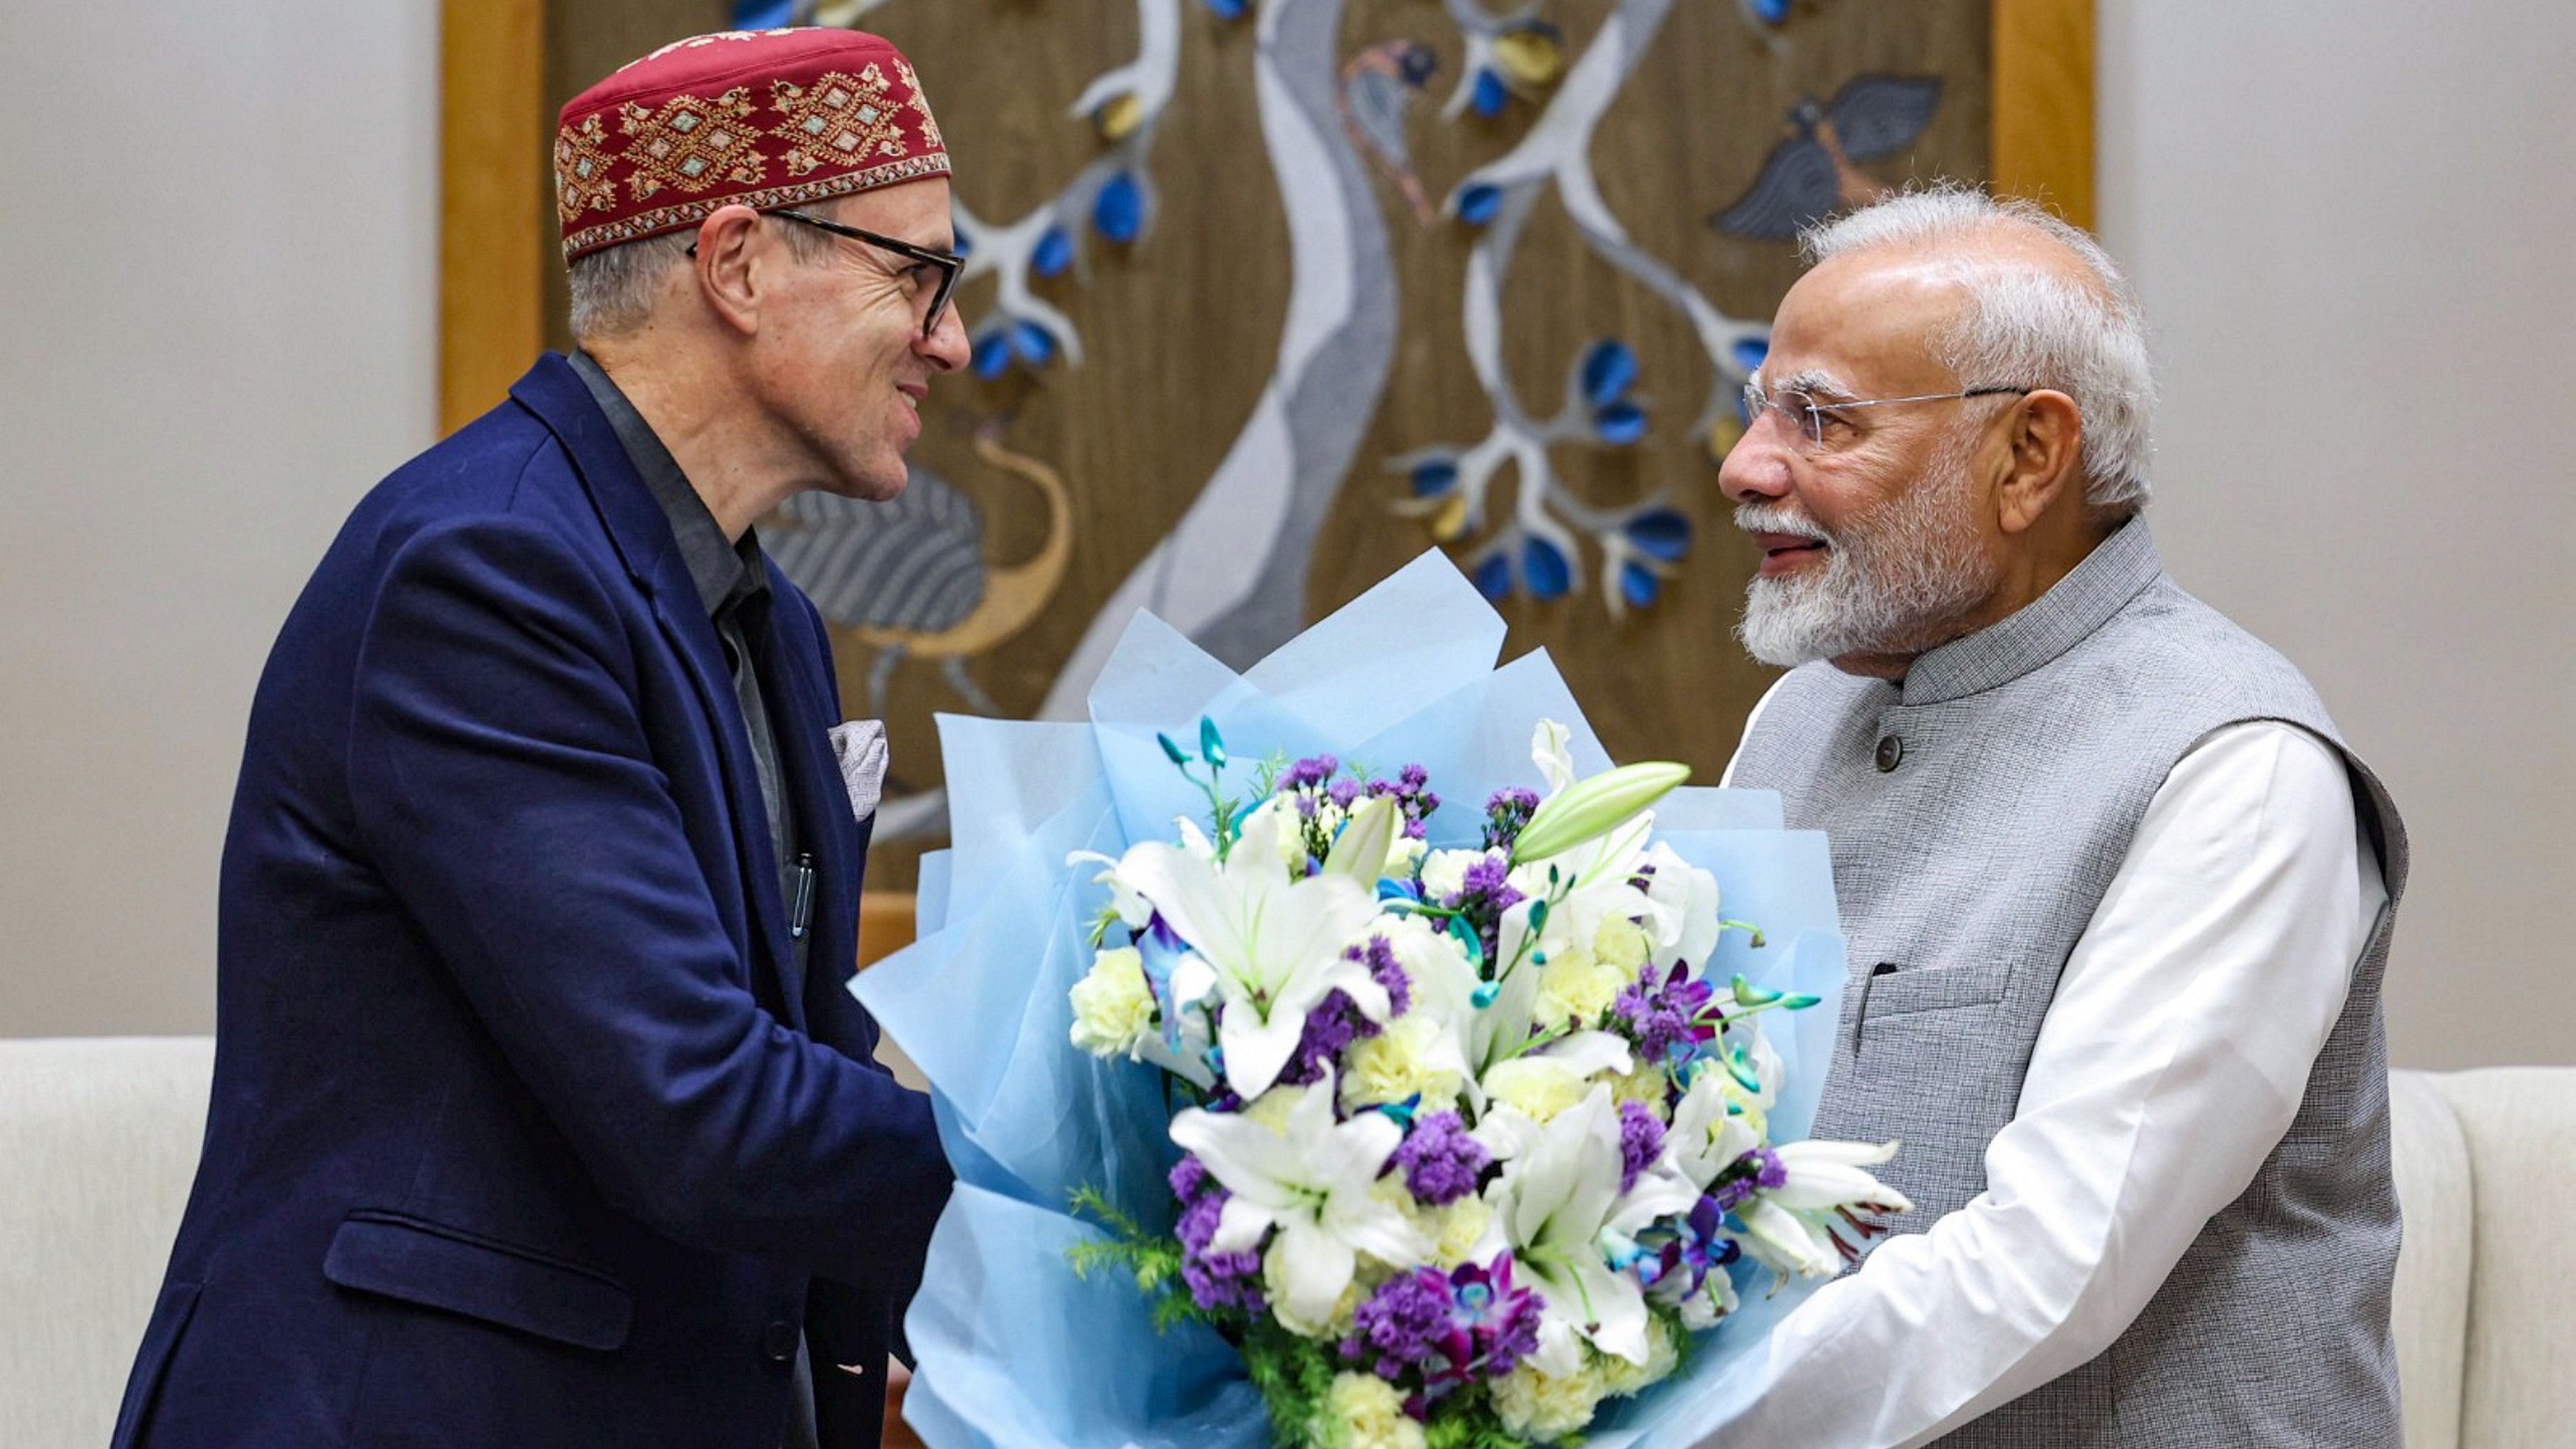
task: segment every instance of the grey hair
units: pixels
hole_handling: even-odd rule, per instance
[[[567,268],[570,330],[576,340],[616,337],[636,330],[650,318],[660,286],[671,268],[684,259],[696,236],[695,227],[607,247],[572,261]],[[786,223],[780,229],[792,256],[802,263],[817,260],[830,252],[832,237],[802,224]],[[805,208],[831,219],[837,199]]]
[[[1964,253],[1961,280],[1972,300],[1957,324],[1934,342],[1935,354],[1967,386],[2016,386],[2062,390],[2075,401],[2083,424],[2081,459],[2087,503],[2094,509],[2126,516],[2144,506],[2150,497],[2151,429],[2156,393],[2145,325],[2133,288],[2094,238],[2026,199],[1996,197],[1966,186],[1945,184],[1899,194],[1803,231],[1800,244],[1810,263],[1870,248],[1945,249]],[[2095,285],[2075,284],[2056,272],[1977,256],[1972,244],[2005,229],[2029,229],[2064,246],[2084,264]]]

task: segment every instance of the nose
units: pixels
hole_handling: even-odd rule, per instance
[[[957,371],[970,361],[972,349],[958,309],[953,303],[944,309],[938,323],[927,336],[915,334],[914,350],[939,371]]]
[[[1767,409],[1753,417],[1752,423],[1727,453],[1720,466],[1719,483],[1722,494],[1735,504],[1776,500],[1790,492],[1793,485],[1790,461],[1791,451],[1785,443],[1786,421]]]

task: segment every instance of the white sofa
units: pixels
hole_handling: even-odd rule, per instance
[[[106,1443],[135,1345],[156,1290],[199,1149],[213,1055],[208,1039],[0,1040],[0,1446],[21,1449],[92,1449]],[[2396,1316],[2409,1445],[2416,1449],[2565,1449],[2576,1444],[2576,1229],[2576,1068],[2517,1068],[2448,1074],[2396,1073],[2394,1081],[2398,1184],[2408,1226],[2397,1282]]]

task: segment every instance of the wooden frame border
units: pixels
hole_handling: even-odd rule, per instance
[[[2090,229],[2094,221],[2095,183],[2096,0],[1994,0],[1990,72],[1992,85],[1990,172],[1995,190],[2042,201],[2075,225]]]
[[[444,434],[497,403],[544,345],[544,269],[554,264],[541,211],[551,126],[544,105],[544,0],[445,0],[442,9],[439,418]],[[1990,168],[1996,190],[2041,200],[2081,227],[2093,224],[2095,187],[2095,0],[1992,0]],[[911,938],[911,902],[899,893],[871,892],[864,906],[861,959],[874,959]]]
[[[550,132],[544,106],[544,0],[443,0],[441,20],[441,108],[438,414],[442,436],[496,404],[543,347],[545,266],[551,265],[542,205]]]

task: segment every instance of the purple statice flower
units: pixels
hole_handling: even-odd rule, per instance
[[[1370,796],[1389,796],[1396,801],[1405,820],[1404,835],[1416,839],[1426,838],[1428,817],[1438,809],[1441,798],[1428,788],[1428,773],[1420,764],[1411,764],[1403,767],[1394,783],[1379,778],[1368,783],[1367,791]]]
[[[1185,1205],[1192,1201],[1209,1180],[1204,1164],[1192,1154],[1185,1153],[1169,1172],[1167,1180],[1175,1198]]]
[[[1488,855],[1466,868],[1459,891],[1451,893],[1441,904],[1464,915],[1477,932],[1485,960],[1491,962],[1496,953],[1500,917],[1525,897],[1508,883],[1509,865],[1503,857]]]
[[[1535,792],[1524,787],[1510,787],[1494,792],[1486,804],[1483,844],[1487,850],[1508,850],[1537,808],[1539,800]]]
[[[1642,970],[1637,982],[1621,991],[1611,1011],[1616,1024],[1639,1045],[1641,1055],[1648,1061],[1678,1064],[1694,1056],[1716,1035],[1716,1023],[1700,1019],[1712,999],[1713,990],[1705,981],[1689,979],[1686,966],[1678,962],[1667,971],[1650,964]]]
[[[1366,962],[1373,979],[1387,992],[1390,1000],[1390,1019],[1404,1015],[1411,1007],[1411,982],[1385,936],[1372,936],[1366,946],[1352,946],[1345,951],[1346,959]]]
[[[1404,1173],[1407,1190],[1420,1202],[1434,1206],[1449,1204],[1473,1192],[1492,1159],[1488,1150],[1467,1133],[1460,1114],[1450,1110],[1420,1119],[1392,1156],[1392,1165]]]
[[[1345,777],[1334,781],[1327,787],[1326,794],[1336,806],[1347,812],[1362,793],[1363,783],[1354,778]]]
[[[1337,757],[1327,754],[1299,759],[1275,782],[1274,791],[1281,793],[1314,789],[1321,786],[1339,771],[1340,766]]]
[[[1220,1187],[1210,1187],[1183,1211],[1175,1231],[1183,1246],[1182,1279],[1201,1310],[1235,1309],[1258,1316],[1267,1307],[1260,1288],[1262,1265],[1258,1250],[1229,1253],[1211,1251],[1210,1246],[1230,1194]]]
[[[1749,1198],[1756,1189],[1775,1189],[1784,1185],[1787,1179],[1785,1165],[1776,1153],[1768,1148],[1756,1148],[1746,1153],[1720,1172],[1711,1193],[1722,1210],[1733,1211]]]
[[[1644,1103],[1631,1100],[1620,1103],[1620,1141],[1622,1157],[1622,1193],[1632,1190],[1637,1179],[1661,1154],[1665,1138],[1665,1126]]]
[[[1337,989],[1327,994],[1307,1015],[1300,1042],[1277,1080],[1282,1084],[1302,1086],[1321,1080],[1326,1064],[1333,1062],[1355,1040],[1380,1034],[1379,1024],[1369,1021],[1346,993]]]
[[[1360,1362],[1374,1356],[1373,1371],[1384,1379],[1395,1381],[1409,1368],[1421,1367],[1443,1349],[1450,1334],[1452,1298],[1447,1277],[1433,1269],[1420,1269],[1388,1279],[1354,1312],[1354,1332],[1340,1342],[1341,1357],[1347,1362]]]

